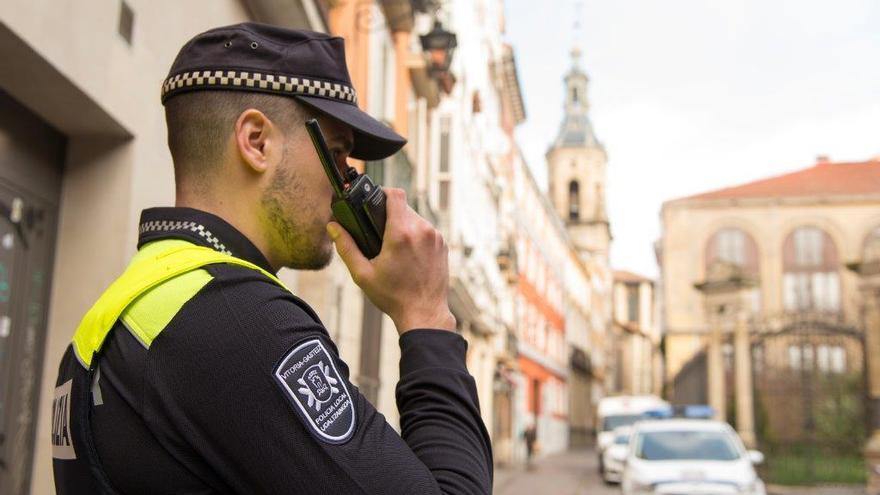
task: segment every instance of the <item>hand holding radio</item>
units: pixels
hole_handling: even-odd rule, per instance
[[[387,203],[387,220],[381,252],[376,258],[368,259],[360,252],[354,238],[333,221],[328,225],[328,231],[335,244],[338,253],[350,272],[354,281],[377,307],[392,318],[400,334],[416,328],[455,330],[455,319],[448,308],[448,250],[441,234],[407,205],[404,191],[389,187],[386,191]]]
[[[430,224],[409,207],[403,190],[391,188],[385,191],[365,174],[360,174],[349,166],[344,179],[331,156],[317,121],[311,118],[305,124],[334,192],[332,211],[336,222],[328,223],[327,230],[355,282],[378,308],[392,318],[400,334],[415,328],[455,329],[455,319],[448,308],[448,251],[441,234]]]
[[[351,167],[346,170],[346,177],[342,177],[330,153],[322,132],[316,119],[311,119],[306,122],[306,127],[323,167],[334,190],[334,196],[331,207],[334,217],[354,239],[363,254],[368,258],[373,258],[378,255],[382,247],[382,239],[385,228],[386,215],[385,208],[385,195],[381,187],[373,182],[367,174],[358,174],[357,170]]]

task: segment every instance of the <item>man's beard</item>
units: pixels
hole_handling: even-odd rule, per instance
[[[303,196],[302,184],[295,179],[287,169],[282,168],[277,170],[270,185],[264,193],[261,202],[263,211],[272,233],[270,247],[273,252],[273,259],[283,260],[283,266],[295,269],[312,270],[319,270],[327,266],[332,258],[332,245],[327,241],[326,224],[318,215],[308,215],[310,199]],[[300,214],[297,219],[294,211]]]

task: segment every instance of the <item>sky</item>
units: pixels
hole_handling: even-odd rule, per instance
[[[866,160],[880,155],[880,0],[505,0],[507,41],[513,45],[526,108],[526,121],[517,128],[517,140],[539,183],[546,188],[545,152],[559,130],[563,108],[563,78],[571,65],[571,48],[575,42],[582,48],[581,64],[590,78],[588,94],[592,124],[608,155],[607,199],[613,240],[611,254],[612,266],[654,277],[659,273],[652,245],[661,236],[660,210],[664,201],[809,167],[823,154],[838,162]]]

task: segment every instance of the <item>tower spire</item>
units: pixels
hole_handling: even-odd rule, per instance
[[[579,43],[575,42],[572,48],[570,53],[572,61],[572,67],[578,69],[580,68],[580,60],[582,53]]]
[[[605,199],[606,164],[607,158],[603,147],[596,137],[589,115],[589,102],[587,91],[589,80],[583,62],[581,23],[583,18],[582,11],[582,0],[572,0],[574,11],[571,50],[571,65],[564,77],[564,113],[558,134],[547,153],[549,194],[558,213],[565,222],[567,230],[579,253],[586,259],[595,260],[607,269],[609,248],[611,237]]]
[[[576,0],[574,3],[574,12],[572,17],[573,21],[573,34],[571,55],[572,59],[572,67],[579,68],[580,57],[582,53],[581,44],[581,16],[582,4],[581,0]]]
[[[588,77],[585,71],[581,69],[580,64],[581,49],[576,45],[571,49],[572,65],[564,79],[565,83],[564,116],[563,121],[556,139],[551,147],[601,147],[595,135],[588,115],[589,103],[587,93]]]

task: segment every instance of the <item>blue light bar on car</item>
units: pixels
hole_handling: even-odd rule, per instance
[[[670,407],[663,407],[644,412],[643,415],[644,417],[654,419],[666,419],[674,416],[674,410]]]
[[[710,419],[714,417],[715,413],[714,409],[710,406],[706,405],[687,405],[683,407],[683,412],[682,416],[686,418],[699,419]]]
[[[695,404],[691,405],[678,405],[670,407],[663,407],[647,411],[643,413],[643,417],[647,419],[663,419],[676,418],[699,419],[710,419],[714,417],[714,409],[710,406],[702,404]]]

